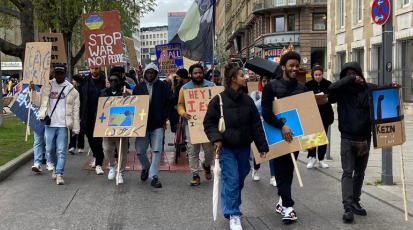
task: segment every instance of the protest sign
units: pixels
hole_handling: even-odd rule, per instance
[[[67,64],[67,56],[65,50],[65,46],[64,42],[63,35],[62,33],[39,33],[39,42],[50,42],[52,43],[51,54],[51,58],[50,62],[53,63]]]
[[[144,137],[146,133],[149,105],[149,95],[132,95],[125,98],[121,96],[105,97],[99,97],[97,116],[95,123],[94,137]]]
[[[315,95],[316,101],[318,106],[319,105],[323,105],[327,103],[326,100],[328,99],[328,95],[327,94],[323,95],[325,94],[321,95]]]
[[[124,65],[124,60],[122,42],[122,38],[118,11],[108,11],[104,12],[101,12],[82,14],[83,29],[85,44],[85,48],[87,59],[87,64],[88,68],[97,67],[116,65]]]
[[[178,69],[183,68],[183,57],[181,53],[181,44],[177,43],[178,44],[171,44],[159,45],[155,46],[156,53],[158,66],[160,73],[164,75],[175,74]]]
[[[250,94],[254,91],[257,91],[258,90],[258,86],[259,82],[247,82],[247,85],[248,91]]]
[[[47,85],[49,82],[51,62],[51,51],[52,43],[48,42],[31,42],[26,44],[25,55],[23,71],[23,83],[30,83],[32,80],[35,85]]]
[[[217,86],[215,87],[205,87],[201,88],[189,89],[184,90],[184,94],[185,102],[186,112],[192,116],[192,119],[188,121],[188,123],[190,142],[193,144],[206,143],[210,142],[206,135],[204,131],[203,121],[205,116],[208,105],[211,99],[219,93],[224,92],[224,86]]]
[[[373,144],[375,149],[391,147],[392,146],[402,145],[406,141],[405,130],[404,115],[402,95],[401,89],[393,88],[382,89],[371,90],[370,95],[370,106],[371,122],[373,133]]]
[[[23,84],[23,88],[21,92],[19,93],[17,98],[10,110],[20,119],[27,124],[28,123],[29,103],[30,99],[29,98],[29,89],[28,84]],[[29,127],[35,132],[40,135],[44,131],[45,127],[43,123],[38,119],[39,113],[39,108],[33,103],[32,102],[31,107],[30,118]],[[40,87],[39,89],[36,85],[35,87],[36,91],[40,93]]]
[[[261,158],[259,153],[255,145],[252,145],[254,156],[257,164],[297,151],[328,144],[328,142],[316,101],[313,92],[308,92],[276,100],[273,103],[273,108],[274,116],[283,121],[285,125],[289,127],[293,132],[293,140],[290,144],[284,140],[282,136],[281,130],[270,125],[263,121],[264,130],[269,146],[269,151],[266,158]]]
[[[138,70],[139,68],[138,58],[137,58],[133,41],[132,39],[125,37],[124,38],[124,39],[127,51],[129,62],[130,64],[133,68]]]

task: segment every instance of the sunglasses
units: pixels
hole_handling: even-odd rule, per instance
[[[120,81],[117,79],[109,79],[109,82],[113,82],[116,83]]]

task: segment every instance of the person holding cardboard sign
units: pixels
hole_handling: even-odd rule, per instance
[[[261,104],[263,117],[265,122],[270,125],[281,130],[284,140],[291,143],[293,141],[292,130],[286,126],[282,119],[277,119],[273,111],[273,104],[274,98],[279,99],[302,93],[307,92],[307,88],[301,83],[297,81],[298,72],[301,58],[301,55],[292,50],[284,49],[280,60],[280,64],[283,70],[283,76],[275,79],[267,84],[263,91]],[[293,199],[291,197],[291,186],[293,178],[294,167],[294,163],[290,154],[288,154],[277,158],[273,159],[275,174],[278,190],[278,194],[280,198],[276,208],[277,212],[283,215],[283,222],[297,221],[297,216],[295,210],[293,209],[294,203]],[[293,153],[296,159],[297,159],[299,153],[298,151]]]
[[[350,222],[354,220],[354,214],[359,215],[367,215],[367,213],[360,203],[360,199],[366,167],[367,167],[371,142],[371,127],[369,99],[369,90],[379,88],[379,86],[371,83],[366,83],[361,67],[358,62],[349,62],[344,65],[340,74],[340,80],[333,83],[328,88],[330,92],[329,99],[330,103],[337,103],[338,118],[341,135],[341,160],[343,172],[341,181],[342,191],[342,201],[344,208],[343,220]],[[393,83],[384,87],[393,87],[400,88],[400,83]]]

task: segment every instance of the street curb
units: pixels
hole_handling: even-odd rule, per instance
[[[22,166],[28,162],[33,159],[34,149],[33,151],[33,148],[22,154],[16,158],[10,161],[4,165],[0,167],[0,182],[4,181],[6,179],[17,170]]]
[[[366,194],[379,201],[398,210],[403,213],[405,212],[403,208],[399,208],[399,207],[373,194],[374,193],[380,194],[379,193],[381,192],[376,192],[372,191],[370,192],[366,191],[365,185],[363,185],[362,193]],[[324,174],[333,178],[340,182],[341,182],[341,177],[334,176],[337,175],[342,175],[342,172],[336,168],[334,167],[329,167],[329,170],[322,170],[316,167],[314,167],[313,170],[316,170]],[[308,163],[300,159],[297,159],[297,161],[305,165]],[[413,217],[413,213],[408,210],[408,215],[411,217]],[[411,207],[411,203],[413,202],[408,201],[408,207]],[[332,170],[335,172],[330,172]],[[374,188],[377,189],[381,189],[379,188]],[[372,188],[368,189],[371,190],[371,189]]]

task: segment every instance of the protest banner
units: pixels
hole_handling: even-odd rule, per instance
[[[39,42],[50,42],[52,43],[51,54],[51,58],[50,62],[53,63],[58,63],[67,65],[67,57],[65,49],[64,39],[62,33],[39,33]]]
[[[319,105],[323,105],[327,103],[326,100],[328,99],[328,95],[326,94],[322,94],[324,95],[315,95],[316,101],[318,106]]]
[[[186,58],[187,57],[183,57],[184,68],[188,70],[191,65],[199,63],[199,61],[196,61]]]
[[[396,88],[374,89],[370,93],[370,110],[371,122],[373,133],[373,145],[375,149],[383,148],[401,145],[406,141],[405,130],[404,116],[402,95],[400,90]]]
[[[178,69],[183,68],[184,64],[183,61],[183,57],[181,51],[181,44],[177,43],[178,44],[171,44],[159,45],[155,46],[158,67],[160,71],[160,73],[167,76],[170,74],[175,74]]]
[[[224,92],[224,86],[216,86],[214,87],[209,87],[189,89],[184,90],[184,94],[185,102],[186,112],[192,116],[192,119],[188,121],[188,123],[190,142],[193,144],[208,143],[209,141],[204,131],[203,121],[205,116],[208,105],[211,99],[219,93]]]
[[[247,82],[247,86],[249,94],[250,94],[254,91],[258,91],[258,88],[259,82]]]
[[[51,62],[51,51],[52,43],[48,42],[31,42],[26,44],[25,55],[23,71],[23,83],[30,83],[31,81],[36,85],[47,85],[49,82]]]
[[[127,51],[129,61],[131,68],[132,66],[135,70],[139,70],[139,66],[138,59],[136,55],[134,44],[132,39],[125,37],[124,38],[124,39]]]
[[[10,109],[18,118],[27,124],[29,124],[29,127],[35,132],[40,135],[41,135],[45,128],[44,124],[40,121],[38,117],[39,115],[39,109],[37,106],[32,103],[31,106],[30,105],[29,93],[29,89],[28,84],[23,84],[23,88],[21,92],[19,93],[17,98],[13,105]],[[36,86],[35,87],[36,91],[40,93],[40,88]],[[28,120],[29,109],[30,106],[30,119]]]
[[[118,11],[107,11],[105,12],[99,12],[82,14],[83,29],[85,44],[85,48],[87,59],[87,68],[118,65],[123,65],[124,61],[121,30]]]
[[[99,97],[97,116],[95,123],[94,137],[144,137],[146,134],[149,106],[149,95],[132,95],[125,98],[121,96],[105,97]]]

